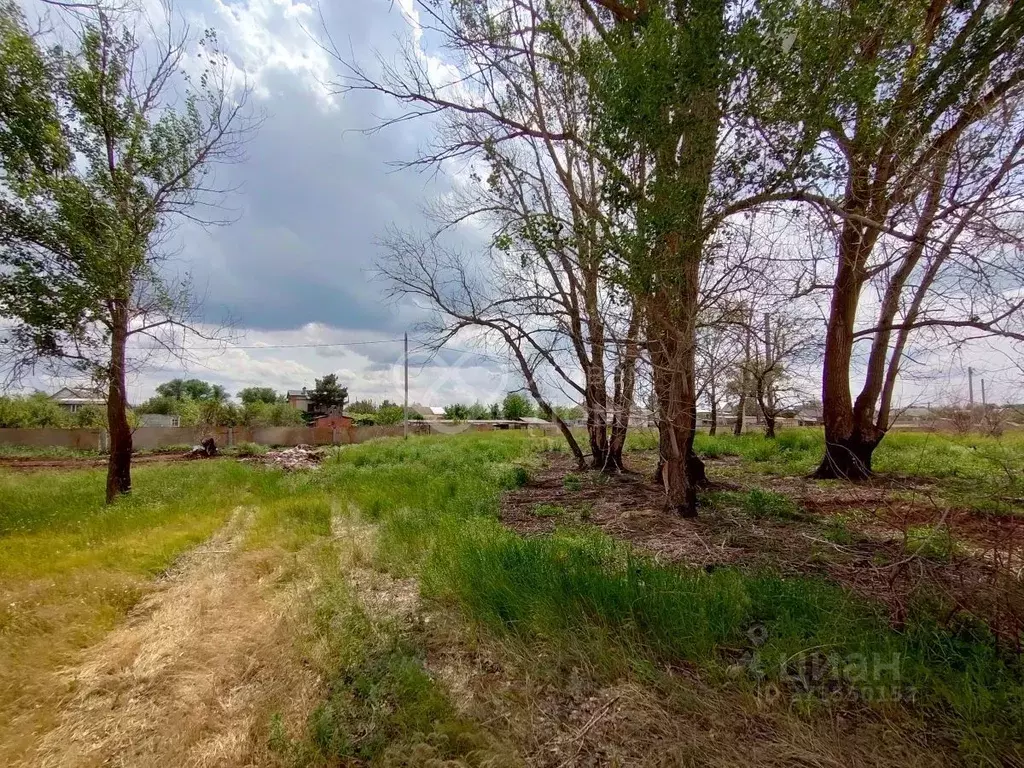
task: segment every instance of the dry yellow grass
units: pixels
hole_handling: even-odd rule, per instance
[[[22,765],[29,766],[238,766],[267,764],[266,739],[271,713],[283,711],[294,721],[301,721],[318,698],[317,682],[296,657],[292,640],[297,622],[295,586],[278,590],[274,585],[282,557],[273,551],[243,552],[240,546],[250,514],[236,515],[231,524],[179,564],[157,592],[144,599],[125,622],[86,652],[80,664],[64,673],[75,691],[63,708],[59,721]]]

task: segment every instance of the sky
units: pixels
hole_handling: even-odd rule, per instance
[[[457,175],[395,168],[395,161],[410,160],[431,138],[432,127],[428,121],[409,121],[376,133],[365,133],[396,107],[371,94],[336,95],[330,82],[338,80],[341,67],[321,46],[325,30],[347,58],[371,67],[377,54],[391,60],[409,39],[422,46],[412,0],[321,0],[320,4],[298,0],[175,0],[175,11],[197,32],[210,27],[217,32],[219,44],[252,87],[251,106],[266,118],[247,146],[247,160],[218,170],[218,184],[238,189],[227,200],[231,225],[210,228],[184,222],[173,232],[171,271],[189,274],[203,300],[204,319],[213,324],[231,320],[231,344],[194,343],[187,368],[179,360],[150,358],[129,381],[129,401],[137,403],[151,396],[156,385],[176,376],[198,377],[224,386],[233,393],[246,386],[270,386],[280,391],[313,386],[315,379],[334,372],[349,389],[350,398],[402,401],[404,332],[411,334],[410,401],[431,405],[471,401],[492,402],[522,386],[499,351],[461,348],[435,356],[422,349],[415,327],[424,310],[387,299],[385,285],[373,276],[378,240],[390,227],[423,231],[427,226],[421,209],[460,183]],[[990,400],[1014,398],[1018,373],[1001,354],[983,350],[929,361],[927,378],[908,378],[899,398],[906,404],[949,400],[966,393],[966,366],[988,373]],[[473,248],[486,242],[477,231],[455,233]],[[430,67],[443,76],[445,67],[435,51],[425,52]]]
[[[371,94],[333,95],[341,67],[321,46],[326,33],[350,59],[371,66],[377,54],[390,58],[416,34],[416,16],[409,0],[324,0],[319,6],[298,0],[176,0],[173,11],[196,32],[214,28],[219,46],[251,86],[250,106],[265,119],[247,144],[245,161],[217,169],[216,185],[234,189],[218,217],[232,219],[230,225],[210,227],[184,222],[176,226],[167,245],[169,273],[189,275],[202,302],[203,319],[213,327],[230,322],[229,345],[194,341],[187,362],[153,355],[138,365],[129,382],[129,401],[138,403],[151,396],[157,384],[181,375],[223,384],[231,394],[246,386],[270,386],[280,391],[314,386],[315,379],[334,372],[348,386],[350,398],[401,401],[403,392],[403,333],[410,333],[409,401],[433,405],[454,402],[492,402],[521,387],[498,351],[466,348],[435,355],[424,349],[414,329],[424,312],[408,302],[399,305],[385,297],[386,286],[373,276],[378,240],[389,227],[425,231],[424,206],[450,191],[453,180],[447,174],[395,169],[394,161],[411,160],[431,136],[431,125],[413,121],[372,135],[365,133],[394,107]],[[67,382],[50,379],[36,383],[46,390]],[[466,235],[478,248],[483,240],[472,232]],[[24,0],[28,14],[40,7]]]

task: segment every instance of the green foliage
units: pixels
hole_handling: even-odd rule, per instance
[[[571,473],[567,473],[563,479],[563,486],[565,490],[573,493],[578,492],[582,489],[583,482],[581,476]]]
[[[402,423],[404,412],[403,406],[390,403],[389,401],[385,400],[381,404],[376,413],[376,423],[382,425],[393,425]],[[409,415],[410,420],[419,420],[423,418],[411,411]]]
[[[485,420],[495,418],[491,416],[491,408],[477,401],[468,407],[467,418],[471,420]]]
[[[310,393],[310,405],[314,413],[324,414],[334,411],[342,412],[348,397],[348,389],[339,385],[337,375],[332,373],[326,375],[320,379],[316,379],[314,388]]]
[[[760,518],[793,519],[800,516],[799,510],[793,501],[786,496],[775,492],[753,489],[746,495],[743,505],[744,511],[753,517]]]
[[[825,524],[825,529],[823,535],[825,539],[835,544],[842,545],[848,545],[853,543],[854,539],[854,535],[851,531],[845,516],[837,515],[828,519]]]
[[[351,414],[373,414],[378,410],[372,400],[355,400],[348,407],[347,412]]]
[[[464,421],[470,418],[470,411],[468,407],[462,404],[456,403],[445,407],[444,412],[445,419],[456,421]]]
[[[583,419],[585,414],[582,406],[575,405],[558,405],[554,406],[553,410],[562,420],[567,422],[576,421]]]
[[[909,528],[906,532],[906,538],[905,549],[910,554],[941,562],[948,562],[963,551],[963,547],[952,535],[948,528],[944,526],[921,525]]]
[[[0,396],[0,427],[13,428],[37,428],[41,427],[60,428],[70,428],[73,424],[73,419],[71,414],[48,396],[42,393],[37,393],[27,396]]]
[[[251,442],[242,442],[237,445],[235,449],[236,455],[240,457],[258,457],[266,454],[269,449],[263,445]]]
[[[531,514],[536,517],[560,517],[566,514],[567,510],[563,506],[545,503],[535,504],[531,510]]]
[[[534,416],[536,411],[534,403],[523,395],[519,393],[509,393],[505,398],[502,405],[503,417],[511,420]]]
[[[238,392],[237,396],[243,405],[252,405],[258,403],[273,405],[284,401],[284,396],[280,395],[273,389],[269,387],[247,387]]]
[[[173,400],[190,399],[196,401],[209,401],[222,402],[229,398],[224,387],[196,379],[173,379],[169,381],[159,385],[155,389],[158,397]]]

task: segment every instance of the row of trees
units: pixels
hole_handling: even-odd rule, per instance
[[[456,159],[472,168],[474,181],[433,209],[435,232],[390,232],[379,266],[396,295],[411,296],[436,310],[427,330],[438,346],[469,329],[505,348],[542,411],[559,391],[585,403],[590,450],[585,451],[560,417],[556,419],[579,464],[618,469],[632,402],[648,393],[656,404],[661,460],[658,474],[671,510],[693,516],[703,471],[692,450],[698,400],[715,400],[723,382],[716,349],[740,350],[740,396],[755,398],[765,414],[776,410],[787,361],[811,348],[818,358],[826,442],[818,476],[860,479],[870,474],[872,453],[890,425],[899,375],[918,353],[995,336],[1024,341],[1024,264],[1019,257],[1024,55],[1024,6],[983,0],[837,4],[818,0],[525,0],[504,4],[419,1],[422,26],[399,61],[356,62],[335,51],[344,72],[338,90],[383,93],[405,109],[381,126],[427,116],[436,127],[434,144],[409,164],[440,166]],[[468,253],[448,247],[445,233],[470,216],[494,233],[487,253]],[[439,43],[449,68],[431,67],[422,42]]]
[[[504,419],[512,420],[537,416],[538,410],[530,399],[518,392],[510,392],[501,403],[486,405],[476,402],[471,405],[456,403],[446,406],[444,410],[444,418],[456,421]],[[555,405],[550,412],[542,411],[544,416],[550,418],[555,415],[565,422],[576,421],[583,417],[583,410],[578,406]]]

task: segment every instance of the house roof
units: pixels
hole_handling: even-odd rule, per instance
[[[287,397],[309,397],[309,392],[307,388],[304,388],[299,390],[287,390]]]
[[[445,412],[445,407],[435,406],[410,405],[410,410],[422,416],[444,416]]]
[[[106,402],[106,398],[103,392],[98,389],[86,387],[64,387],[49,397],[59,403],[76,404],[102,404]]]
[[[518,421],[529,424],[546,425],[552,423],[542,418],[534,417],[520,417]]]

